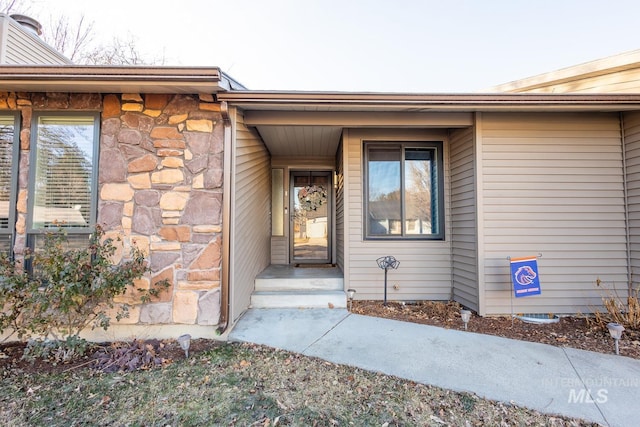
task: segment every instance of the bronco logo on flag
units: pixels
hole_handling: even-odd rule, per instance
[[[514,288],[515,297],[521,297],[541,294],[537,263],[537,257],[526,257],[524,258],[511,258],[511,276]]]

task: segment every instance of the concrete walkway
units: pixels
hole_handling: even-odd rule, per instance
[[[228,335],[230,341],[252,342],[320,358],[336,363],[350,365],[452,390],[470,392],[484,398],[512,403],[547,413],[576,417],[606,425],[636,427],[640,425],[640,361],[625,357],[514,340],[492,336],[353,314],[343,309],[249,309]]]

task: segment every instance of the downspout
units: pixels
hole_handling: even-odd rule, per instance
[[[449,270],[451,274],[450,285],[450,292],[449,301],[455,301],[455,276],[454,271],[456,267],[454,262],[453,233],[454,233],[453,226],[453,216],[451,213],[449,219],[445,217],[445,224],[451,224],[447,233],[445,230],[445,235],[448,236],[449,242]],[[452,193],[451,186],[451,180],[452,176],[451,167],[451,144],[452,138],[451,133],[452,133],[451,129],[447,129],[447,147],[448,153],[447,157],[448,163],[447,172],[449,175],[446,180],[447,184],[447,188],[444,193],[448,195],[446,200],[449,200],[449,211],[451,212],[451,197]]]
[[[627,174],[626,151],[626,143],[624,121],[624,115],[621,111],[619,114],[619,122],[620,124],[622,153],[623,183],[624,210],[625,218],[625,235],[627,266],[627,285],[628,297],[632,296],[633,287],[632,282],[631,251],[631,246],[630,242],[631,236],[629,220],[629,212],[628,189]]]
[[[221,113],[224,127],[223,144],[224,154],[223,177],[223,201],[222,224],[222,266],[220,304],[220,316],[219,325],[216,331],[220,334],[224,333],[229,324],[230,302],[229,294],[230,290],[230,269],[231,263],[230,259],[231,247],[231,199],[232,193],[231,189],[232,141],[232,122],[229,113],[228,105],[226,101],[221,101]]]
[[[478,313],[481,317],[486,315],[486,303],[485,254],[484,223],[484,208],[483,189],[482,185],[484,180],[483,163],[483,119],[482,112],[476,112],[474,115],[474,127],[473,144],[475,188],[476,224],[476,265],[478,301]]]

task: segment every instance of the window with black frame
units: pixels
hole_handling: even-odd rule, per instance
[[[18,164],[19,135],[18,128],[18,115],[11,113],[0,113],[0,252],[10,253],[13,239],[15,219],[15,205],[17,184]]]
[[[438,240],[444,238],[443,225],[443,173],[442,142],[367,142],[365,148],[365,239],[427,239]]]
[[[31,152],[30,196],[29,207],[29,245],[36,248],[42,244],[44,231],[55,229],[66,229],[70,246],[78,246],[86,244],[95,224],[97,196],[98,115],[82,113],[68,114],[43,113],[35,116],[32,133],[35,137]]]

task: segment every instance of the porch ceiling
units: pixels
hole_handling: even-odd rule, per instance
[[[336,126],[258,126],[257,129],[273,157],[332,157],[336,154],[342,132],[342,127]]]
[[[332,157],[336,154],[342,133],[344,128],[453,128],[472,126],[473,120],[471,113],[417,113],[407,112],[403,113],[393,112],[315,111],[282,111],[250,110],[244,112],[244,124],[251,126],[255,126],[272,155],[278,157]]]

